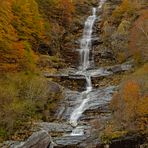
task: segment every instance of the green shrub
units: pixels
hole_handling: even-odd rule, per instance
[[[45,79],[38,76],[29,74],[30,75],[22,74],[14,74],[12,75],[10,74],[5,76],[1,76],[0,81],[0,122],[0,139],[4,139],[9,137],[13,134],[20,128],[25,125],[29,121],[34,120],[41,119],[46,103],[47,104],[50,94],[48,87],[47,81]]]

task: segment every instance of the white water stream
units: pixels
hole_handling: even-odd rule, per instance
[[[90,62],[89,60],[90,56],[90,52],[92,44],[91,41],[92,43],[92,38],[93,26],[96,19],[96,8],[93,8],[92,13],[92,15],[88,17],[85,23],[84,27],[83,36],[80,42],[80,50],[79,48],[80,56],[80,70],[84,70],[83,71],[90,67]]]
[[[76,107],[72,113],[70,117],[70,124],[76,128],[72,131],[71,136],[79,136],[84,134],[83,127],[84,126],[78,126],[78,121],[81,116],[82,116],[83,112],[87,109],[88,105],[87,105],[89,100],[91,99],[90,97],[90,93],[92,90],[91,74],[86,74],[87,69],[91,66],[90,63],[90,52],[92,49],[92,38],[93,28],[96,18],[97,18],[96,13],[97,9],[95,8],[93,8],[92,11],[92,15],[88,17],[85,23],[84,28],[83,34],[82,38],[80,42],[80,47],[79,51],[80,55],[80,64],[78,73],[80,73],[84,75],[86,80],[86,91],[82,92],[80,98],[82,100],[79,106]],[[99,4],[98,10],[99,9],[101,9],[103,4],[106,1],[102,0],[101,0]]]

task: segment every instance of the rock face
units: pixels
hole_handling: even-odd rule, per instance
[[[56,145],[55,148],[65,148],[63,147],[67,148],[66,147],[68,148],[77,147],[75,146],[80,147],[78,146],[82,141],[86,140],[86,137],[84,136],[62,136],[64,137],[60,137],[53,140],[55,140],[55,143],[57,143],[57,147]]]
[[[81,34],[82,36],[84,22],[87,18],[90,13],[91,15],[91,10],[90,8],[94,7],[92,6],[96,7],[98,6],[98,0],[83,0],[85,1],[81,3],[81,2],[76,5],[76,11],[75,16],[73,20],[73,23],[69,31],[70,32],[65,32],[65,38],[63,40],[64,45],[63,46],[61,50],[62,51],[61,53],[65,62],[68,66],[78,66],[79,60],[79,53],[75,50],[78,49],[79,49],[79,45]]]
[[[87,72],[81,72],[77,69],[74,68],[64,69],[59,70],[57,73],[47,73],[49,72],[44,73],[44,76],[48,78],[57,78],[78,79],[84,79],[85,75],[90,74],[92,78],[93,77],[99,77],[106,76],[120,72],[132,70],[130,69],[133,67],[133,63],[132,61],[130,62],[124,62],[126,63],[111,66],[101,67],[97,68],[97,67],[94,69],[88,69]],[[52,82],[50,82],[52,89],[53,88],[58,87]]]

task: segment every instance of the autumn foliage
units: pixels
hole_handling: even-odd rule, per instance
[[[22,140],[26,138],[31,134],[30,130],[32,127],[34,122],[39,121],[43,121],[48,122],[52,120],[52,116],[55,112],[55,107],[57,103],[57,101],[61,99],[62,97],[62,93],[60,89],[56,91],[56,93],[52,91],[52,86],[49,84],[55,82],[50,82],[46,80],[46,78],[40,76],[32,73],[27,73],[21,72],[21,73],[0,75],[0,143],[4,141],[9,139],[14,140]]]
[[[3,72],[13,71],[32,70],[36,67],[38,56],[38,49],[41,44],[45,44],[54,50],[60,49],[61,43],[63,39],[63,35],[66,29],[68,30],[72,21],[72,17],[75,10],[74,3],[70,0],[46,0],[42,1],[38,0],[1,0],[0,15],[0,52],[1,56],[0,63],[0,71]]]
[[[141,63],[146,62],[148,59],[148,10],[143,10],[145,11],[142,11],[140,16],[134,23],[131,30],[130,35],[130,42],[129,46],[131,54],[133,55],[136,62]]]
[[[24,3],[21,3],[21,1],[13,0],[9,1],[10,0],[1,0],[0,15],[0,44],[0,52],[1,56],[0,63],[1,63],[0,70],[1,72],[14,71],[26,70],[31,68],[33,64],[28,60],[27,59],[27,51],[31,57],[32,60],[35,60],[33,54],[34,56],[33,49],[34,42],[38,36],[39,39],[39,37],[41,32],[41,28],[40,24],[41,21],[38,14],[36,5],[34,5],[35,2],[32,4],[33,1],[22,1]],[[26,49],[26,43],[28,44],[30,49]]]
[[[113,111],[114,117],[116,121],[117,124],[121,126],[124,131],[125,129],[131,132],[135,132],[140,131],[138,132],[146,133],[147,132],[148,116],[148,109],[147,111],[148,103],[148,97],[147,88],[148,90],[147,78],[146,74],[148,71],[148,65],[145,65],[144,67],[134,74],[133,74],[132,78],[129,79],[124,82],[120,88],[119,92],[116,94],[114,96],[112,100],[111,107]]]
[[[119,22],[121,21],[123,17],[129,17],[135,15],[136,8],[135,3],[135,2],[130,1],[132,0],[123,0],[121,4],[113,11],[112,17],[114,21],[118,23]]]

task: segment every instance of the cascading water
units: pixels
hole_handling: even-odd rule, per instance
[[[87,89],[86,89],[88,92],[92,90],[92,86],[91,77],[90,75],[88,76],[85,75],[85,77],[87,85]]]
[[[84,29],[83,36],[80,43],[80,51],[79,49],[80,55],[80,65],[81,63],[80,68],[80,70],[87,70],[85,69],[89,68],[90,64],[89,57],[90,59],[90,52],[92,44],[91,45],[92,38],[93,26],[96,19],[96,8],[93,8],[93,14],[87,18],[87,19],[85,23]]]
[[[90,63],[90,52],[92,48],[92,38],[93,28],[96,18],[97,18],[96,13],[97,9],[95,8],[93,8],[92,13],[92,15],[88,17],[85,23],[84,28],[83,34],[82,38],[80,42],[80,47],[79,51],[80,55],[80,65],[78,73],[77,71],[78,75],[80,73],[85,76],[86,82],[87,83],[86,87],[86,91],[82,92],[81,95],[80,99],[82,100],[80,104],[72,113],[70,117],[70,124],[76,128],[72,131],[71,136],[77,136],[82,135],[84,134],[83,130],[83,126],[76,126],[78,125],[78,121],[81,116],[86,109],[87,109],[88,105],[87,105],[90,99],[91,99],[90,94],[92,90],[91,74],[87,74],[87,69],[91,66]],[[99,4],[98,10],[99,9],[101,9],[103,4],[105,1],[106,0],[101,0]]]
[[[89,59],[89,55],[91,48],[91,40],[92,40],[91,38],[93,30],[93,25],[96,19],[96,8],[93,8],[93,15],[89,16],[85,23],[84,31],[83,34],[83,38],[81,39],[80,48],[81,65],[80,68],[81,71],[85,71],[90,65]],[[77,121],[85,110],[85,104],[88,102],[89,98],[88,93],[92,90],[91,77],[92,76],[89,76],[85,75],[86,80],[87,84],[86,91],[82,92],[82,96],[83,100],[79,107],[75,109],[71,115],[70,119],[70,123],[74,126],[77,126]],[[84,94],[86,97],[87,98],[83,98]]]
[[[90,76],[85,76],[87,84],[87,88],[86,91],[82,92],[81,95],[82,102],[79,107],[75,109],[71,115],[70,119],[70,123],[74,126],[76,127],[78,123],[77,122],[80,117],[85,110],[86,109],[85,106],[88,101],[89,101],[90,97],[89,96],[89,92],[92,91],[92,87],[91,78]],[[78,136],[78,129],[80,129],[78,126],[77,130],[75,130],[73,131],[77,133]],[[81,131],[80,133],[82,133],[82,128]],[[73,132],[72,134],[74,135]]]

